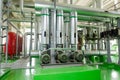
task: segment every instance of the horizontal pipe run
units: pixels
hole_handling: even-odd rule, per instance
[[[120,17],[120,13],[119,12],[111,11],[104,10],[98,9],[96,9],[84,7],[74,5],[66,4],[58,4],[57,2],[56,7],[56,9],[61,9],[67,12],[70,12],[76,10],[79,16],[80,15],[94,16],[105,17]],[[38,10],[42,10],[40,9],[44,7],[49,8],[54,8],[53,2],[48,2],[36,0],[35,3],[35,9]]]
[[[106,26],[101,26],[89,25],[76,25],[80,28],[86,28],[84,27],[95,28],[95,29],[98,28],[106,28]]]
[[[23,20],[17,19],[9,19],[9,21],[14,22],[31,22],[31,20],[27,20],[21,19]]]
[[[108,18],[98,17],[94,17],[88,16],[78,15],[78,21],[85,21],[98,22],[110,22],[110,19]],[[36,16],[41,16],[45,14],[42,14],[36,13]],[[64,17],[69,17],[69,15],[64,15]]]

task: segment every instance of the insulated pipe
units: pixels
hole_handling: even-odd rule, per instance
[[[31,35],[31,32],[26,32],[24,35],[23,41],[23,45],[22,52],[24,52],[24,58],[26,56],[27,44],[27,36],[30,35]],[[32,33],[33,36],[35,34],[33,33]]]
[[[64,29],[63,20],[63,11],[61,10],[57,10],[57,25],[56,23],[57,27],[57,45],[61,45],[64,44],[64,31],[63,27]]]
[[[42,28],[41,29],[42,33],[41,42],[43,45],[45,45],[49,44],[49,9],[45,8],[43,10],[42,8],[41,14],[42,12],[41,19],[42,19],[41,22]],[[46,47],[44,47],[44,48],[45,48]]]
[[[70,35],[71,33],[70,37],[71,36],[70,40],[71,48],[76,48],[77,49],[76,45],[77,43],[77,12],[74,11],[70,13]]]
[[[69,43],[70,45],[70,18],[68,16],[65,20],[65,44],[66,46],[64,47],[69,48],[70,47]]]
[[[56,40],[57,36],[56,33],[57,35],[56,30],[56,0],[54,0],[54,7],[52,8],[55,8],[51,10],[51,17],[50,15],[51,19],[51,24],[50,29],[51,27],[51,33],[50,33],[51,35],[50,40],[51,38],[50,43],[50,47],[52,48],[56,48],[56,44],[57,38]],[[54,64],[55,62],[54,55],[55,57],[55,50],[52,50],[50,51],[51,55],[50,53],[51,60],[51,64]]]
[[[41,32],[40,29],[40,25],[41,27],[40,23],[41,19],[40,21],[40,17],[38,17],[36,18],[35,29],[35,33],[34,31],[35,35],[35,41],[34,48],[35,50],[39,50],[39,46],[38,48],[39,44],[38,45],[39,42],[39,32]]]
[[[88,16],[79,15],[77,17],[79,22],[80,21],[84,21],[97,22],[110,22],[109,18],[98,17]],[[36,16],[41,16],[41,15],[38,11],[34,14],[36,14]],[[68,15],[64,15],[64,17],[70,17]]]

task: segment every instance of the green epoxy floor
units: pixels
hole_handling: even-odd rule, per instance
[[[101,69],[101,80],[120,80],[120,66],[119,68],[114,66],[108,65],[110,66],[106,66],[102,65],[98,67]]]
[[[37,69],[37,71],[34,76],[34,80],[74,80],[72,79],[77,80],[100,80],[100,70],[94,67],[93,67],[86,65],[75,65],[75,63],[73,67],[73,65],[69,65],[65,66],[66,65],[58,66],[60,67],[54,66],[50,67],[42,68]],[[96,76],[95,76],[91,74],[96,74]]]
[[[102,74],[101,79],[102,80],[120,80],[120,69],[119,71],[112,69],[113,70],[109,69],[103,69],[101,72],[101,76]]]
[[[0,69],[0,76],[1,78],[4,74],[9,72],[11,70],[7,69]]]
[[[38,71],[35,69],[16,69],[12,70],[1,78],[0,80],[33,80],[33,75]],[[101,80],[120,80],[120,68],[116,68],[115,66],[103,65],[99,65],[101,66],[95,66],[101,70]],[[38,61],[33,62],[37,64],[36,67],[38,68],[40,65],[39,66]],[[94,73],[93,75],[95,75]]]
[[[34,69],[17,69],[15,70],[11,70],[8,74],[4,74],[6,75],[2,77],[1,80],[33,80],[33,75]]]

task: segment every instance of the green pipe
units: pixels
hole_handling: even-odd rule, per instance
[[[80,28],[84,28],[87,27],[96,29],[99,28],[107,28],[105,26],[101,26],[89,25],[76,25]]]
[[[78,16],[78,21],[85,21],[98,22],[110,22],[110,19],[109,18],[97,17],[85,16],[80,16],[82,15]]]
[[[92,8],[86,8],[78,6],[73,5],[69,5],[65,4],[66,5],[61,4],[57,4],[56,8],[59,9],[63,9],[65,13],[66,12],[70,12],[76,10],[74,11],[78,11],[76,12],[80,15],[95,16],[104,17],[106,18],[111,17],[116,17],[114,18],[119,17],[120,17],[120,14],[118,12],[114,12],[114,13],[110,11],[108,12],[109,11],[99,10],[100,9],[96,10]],[[38,1],[40,2],[35,2],[35,9],[39,11],[40,10],[42,9],[40,8],[48,8],[53,9],[54,7],[53,3],[52,2],[50,3],[46,2],[42,2]]]
[[[31,22],[31,20],[22,20],[18,19],[20,20],[16,19],[9,19],[10,22]]]
[[[21,13],[21,11],[19,10],[11,10],[13,9],[9,10],[11,12]],[[23,13],[27,13],[29,14],[31,13],[27,11],[23,11]],[[7,9],[3,9],[2,11],[8,11]]]
[[[108,18],[99,17],[95,17],[87,16],[79,15],[78,17],[78,21],[85,21],[98,22],[109,22],[111,20]],[[41,16],[46,14],[40,14],[36,13],[36,16]],[[63,17],[67,17],[69,16],[65,16]]]

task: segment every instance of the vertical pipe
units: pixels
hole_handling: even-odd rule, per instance
[[[69,43],[70,45],[70,20],[68,16],[65,21],[65,29],[66,27],[65,31],[66,29],[65,33],[66,31],[65,36],[65,44],[66,46],[64,47],[69,48],[70,47]]]
[[[5,61],[7,64],[8,56],[8,26],[6,26],[6,36],[7,34],[6,39],[6,50],[5,57]]]
[[[54,32],[53,37],[54,35],[54,48],[56,48],[56,39],[57,41],[56,36],[56,0],[54,0],[54,4],[53,17],[53,22]]]
[[[51,33],[50,38],[50,48],[56,48],[56,38],[55,40],[56,36],[56,28],[54,23],[55,21],[54,22],[55,17],[54,19],[55,16],[53,15],[57,15],[53,13],[55,12],[52,10],[51,9],[50,20],[51,18],[50,23],[51,23],[50,26],[50,35]],[[55,61],[54,57],[55,53],[55,50],[51,50],[50,52],[51,58],[51,65],[53,63],[54,65]]]
[[[38,35],[39,31],[37,30],[39,30],[38,28],[39,26],[38,25],[39,21],[38,23],[38,18],[36,18],[35,27],[35,41],[34,46],[34,50],[38,50]]]
[[[103,40],[98,40],[99,44],[98,43],[99,48],[97,49],[102,50],[103,50]],[[102,32],[102,28],[99,28],[99,39],[100,37],[100,33]]]
[[[41,19],[42,31],[42,35],[41,40],[42,46],[42,50],[47,49],[47,45],[49,44],[49,9],[45,8],[46,9],[42,9],[42,16],[41,17],[42,21]]]
[[[33,26],[33,13],[31,11],[31,28],[30,41],[30,46],[29,51],[30,63],[30,67],[31,65],[31,57],[32,45],[32,38]]]
[[[110,39],[108,35],[106,42],[107,52],[107,62],[109,63],[113,62],[111,60],[110,47]],[[109,30],[110,26],[110,23],[106,23],[107,30]]]
[[[19,32],[17,30],[16,39],[16,58],[18,55],[18,34]]]
[[[54,0],[54,9],[52,9],[51,14],[51,38],[50,47],[52,48],[56,48],[56,39],[57,41],[56,37],[57,39],[56,33],[57,35],[56,30],[56,0]],[[50,57],[51,55],[51,64],[54,64],[55,62],[54,56],[55,54],[55,50],[51,50],[50,54],[51,52]]]
[[[8,0],[7,3],[8,7],[7,12],[7,22],[6,33],[7,37],[6,38],[6,49],[5,60],[6,64],[8,60],[8,32],[9,22],[8,18],[9,20],[9,16],[10,10],[9,12],[10,7],[10,4],[11,0]]]
[[[120,66],[120,37],[118,37],[118,50],[119,58],[118,63]],[[120,18],[117,19],[117,25],[119,29],[120,27]]]
[[[76,46],[77,42],[77,12],[73,11],[72,13],[71,11],[70,18],[70,23],[71,31],[70,29],[71,35],[70,41],[71,43],[71,48],[73,48],[77,49],[77,44]]]
[[[75,17],[76,15],[75,22],[75,33],[76,31],[75,35],[76,37],[75,39],[76,43],[75,41],[76,46],[76,50],[78,50],[78,31],[77,20],[78,22],[77,17],[77,12],[75,12]]]
[[[26,56],[25,53],[26,55],[25,49],[26,51],[25,46],[25,33],[23,36],[23,42],[22,47],[22,51],[24,55],[24,58]]]
[[[105,40],[99,40],[99,50],[106,50],[105,47]],[[103,28],[99,28],[99,39],[100,37],[100,33],[104,31],[104,29]]]
[[[3,0],[0,0],[0,36],[2,36],[2,32],[1,30],[2,28],[1,29],[2,25],[2,5],[3,7],[2,3],[3,5]],[[2,37],[0,37],[0,62],[1,64],[2,56],[2,45],[1,47],[2,41]]]
[[[37,17],[37,26],[38,26],[38,33],[41,34],[41,35],[37,35],[38,36],[38,43],[37,44],[39,45],[37,46],[37,50],[40,50],[43,49],[41,48],[41,35],[42,35],[42,30],[41,30],[41,23],[40,23],[41,22],[41,17]],[[39,43],[39,44],[38,44]]]
[[[57,29],[57,45],[62,45],[64,44],[64,31],[63,27],[64,29],[63,20],[63,10],[57,10],[57,25],[56,23]],[[57,47],[58,47],[59,46],[57,46]],[[60,47],[61,47],[62,46],[60,46]]]

